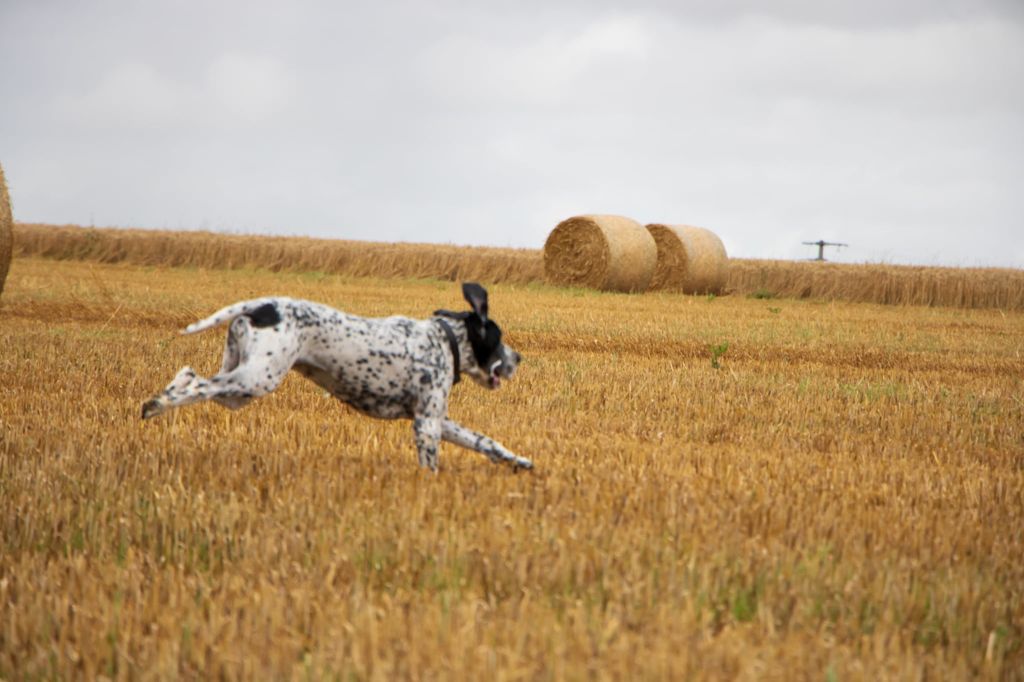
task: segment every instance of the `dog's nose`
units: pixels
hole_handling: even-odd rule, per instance
[[[513,359],[516,364],[517,364],[521,361],[522,357],[517,351],[513,351]]]

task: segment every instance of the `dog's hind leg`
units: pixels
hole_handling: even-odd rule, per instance
[[[226,338],[221,367],[218,375],[226,375],[237,369],[239,365],[248,362],[251,325],[247,317],[240,317],[235,319],[229,327]],[[217,394],[210,398],[221,405],[230,409],[239,409],[249,403],[252,398],[240,395],[225,395]]]
[[[530,460],[516,455],[494,440],[484,435],[471,430],[449,419],[445,419],[442,423],[442,429],[441,436],[443,440],[483,454],[494,462],[504,462],[519,468],[531,469],[533,465]]]
[[[189,367],[182,368],[176,377],[163,391],[144,403],[142,410],[142,419],[154,417],[171,409],[209,400],[231,409],[239,409],[255,398],[268,394],[278,387],[288,370],[276,371],[263,363],[251,363],[242,365],[225,374],[218,374],[208,379],[198,375]]]
[[[208,400],[212,400],[231,409],[239,409],[255,398],[269,393],[276,389],[293,364],[298,349],[282,350],[281,340],[272,332],[260,330],[254,333],[246,318],[238,318],[232,323],[225,349],[221,372],[209,379],[199,376],[191,367],[184,367],[163,391],[144,403],[142,410],[142,419],[154,417],[170,409]]]
[[[221,367],[219,373],[224,374],[234,370],[242,360],[242,347],[248,344],[250,326],[247,319],[243,317],[235,319],[229,327],[227,332]]]

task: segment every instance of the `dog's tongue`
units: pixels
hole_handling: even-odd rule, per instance
[[[491,387],[495,389],[500,386],[500,378],[496,375],[490,375],[490,381]]]

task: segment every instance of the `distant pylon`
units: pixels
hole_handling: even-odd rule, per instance
[[[849,244],[828,242],[821,240],[814,242],[802,242],[806,245],[818,246],[818,257],[811,260],[821,261],[825,261],[824,254],[824,246],[846,247]]]

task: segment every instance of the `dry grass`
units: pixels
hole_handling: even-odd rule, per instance
[[[475,280],[523,283],[543,280],[543,265],[536,250],[421,244],[399,244],[303,238],[247,236],[196,232],[120,229],[104,229],[26,224],[17,224],[15,231],[16,256],[36,256],[60,260],[82,260],[104,263],[129,263],[139,265],[238,269],[257,268],[278,272],[318,272],[359,277],[363,276],[443,279],[451,281]]]
[[[934,306],[968,308],[998,308],[1006,310],[1024,310],[1024,270],[996,268],[954,268],[873,264],[848,264],[730,259],[730,288],[737,292],[763,297],[800,298],[869,302],[890,305]]]
[[[16,258],[0,310],[0,609],[0,678],[497,679],[1021,679],[1024,674],[1024,422],[1022,367],[1024,317],[1020,313],[647,294],[643,297],[507,285],[491,288],[491,309],[525,359],[520,376],[495,393],[460,383],[451,412],[536,461],[536,471],[519,475],[446,445],[439,476],[417,470],[408,424],[374,421],[342,408],[295,375],[276,393],[237,413],[204,404],[146,424],[136,419],[140,403],[187,362],[208,373],[219,365],[221,334],[178,337],[174,330],[230,300],[273,292],[316,299],[362,314],[425,314],[438,307],[461,307],[458,288],[448,283],[243,271],[175,270]],[[711,350],[729,344],[714,370]]]
[[[586,215],[572,217],[561,222],[550,233],[544,245],[544,270],[549,282],[565,286],[585,287],[607,291],[630,292],[641,292],[647,289],[655,270],[658,254],[655,241],[642,225],[629,218],[612,215]]]
[[[299,238],[236,236],[198,232],[171,232],[18,224],[14,226],[15,256],[159,266],[185,266],[211,268],[255,268],[281,272],[314,271],[332,275],[442,279],[447,281],[476,280],[488,283],[528,284],[545,282],[543,256],[540,250],[488,248],[417,244],[394,244]],[[892,265],[860,265],[739,259],[731,258],[727,291],[732,295],[970,308],[994,308],[1024,311],[1024,270],[1009,269],[916,267]]]

